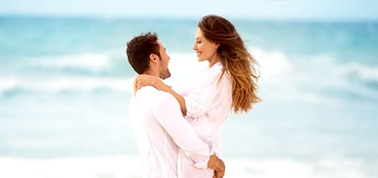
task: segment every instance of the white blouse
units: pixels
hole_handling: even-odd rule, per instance
[[[219,80],[223,67],[219,61],[211,67],[203,71],[196,80],[180,93],[184,96],[187,110],[187,114],[186,118],[203,141],[209,145],[213,152],[220,158],[221,128],[231,111],[232,103],[232,85],[228,73],[225,72],[221,79]],[[194,167],[200,167],[194,163],[190,157],[190,153],[186,153],[183,150],[179,155],[179,178],[212,178],[213,173],[213,169],[199,169]]]

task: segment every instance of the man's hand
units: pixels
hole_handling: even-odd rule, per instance
[[[213,169],[214,169],[214,176],[212,177],[217,178],[222,178],[224,175],[225,171],[225,167],[224,162],[214,155],[211,155],[209,160],[208,163],[207,167]]]
[[[215,169],[214,173],[213,178],[223,178],[223,177],[225,173],[225,171],[216,171]]]

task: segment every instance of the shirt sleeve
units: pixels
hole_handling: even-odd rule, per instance
[[[222,68],[220,64],[206,72],[201,75],[202,77],[197,80],[193,86],[190,86],[182,93],[185,99],[185,101],[187,112],[186,114],[187,118],[198,118],[204,116],[210,119],[214,114],[217,115],[219,109],[229,111],[232,103],[232,94],[231,84],[227,73],[222,74]]]
[[[157,104],[153,113],[158,121],[165,129],[172,138],[177,145],[186,152],[189,152],[192,159],[196,164],[203,165],[207,165],[211,151],[208,145],[202,141],[192,127],[183,117],[180,111],[179,104],[173,96],[167,93],[163,93],[159,101],[155,104]]]
[[[218,102],[222,99],[216,97],[219,96],[219,92],[220,92],[216,83],[211,83],[207,85],[202,85],[202,87],[200,91],[195,91],[193,92],[189,95],[184,96],[187,110],[186,116],[190,118],[195,118],[205,114],[210,110],[210,108],[214,106]]]

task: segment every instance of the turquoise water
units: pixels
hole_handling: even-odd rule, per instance
[[[142,32],[150,31],[157,32],[171,57],[170,66],[173,77],[167,81],[175,85],[182,85],[197,69],[196,57],[192,49],[197,21],[188,19],[119,19],[24,17],[0,17],[0,163],[7,171],[0,171],[0,177],[133,177],[138,177],[137,150],[128,117],[128,101],[131,94],[134,73],[128,65],[125,53],[126,42]],[[338,177],[371,178],[377,176],[378,156],[378,108],[378,22],[306,22],[252,21],[232,19],[249,49],[262,66],[259,92],[264,101],[247,114],[232,115],[224,127],[223,153],[229,170],[226,177],[274,177],[285,175],[289,177]]]

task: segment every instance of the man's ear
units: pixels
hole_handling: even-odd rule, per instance
[[[156,54],[150,54],[149,59],[150,57],[151,62],[157,62],[158,60],[158,58]]]

